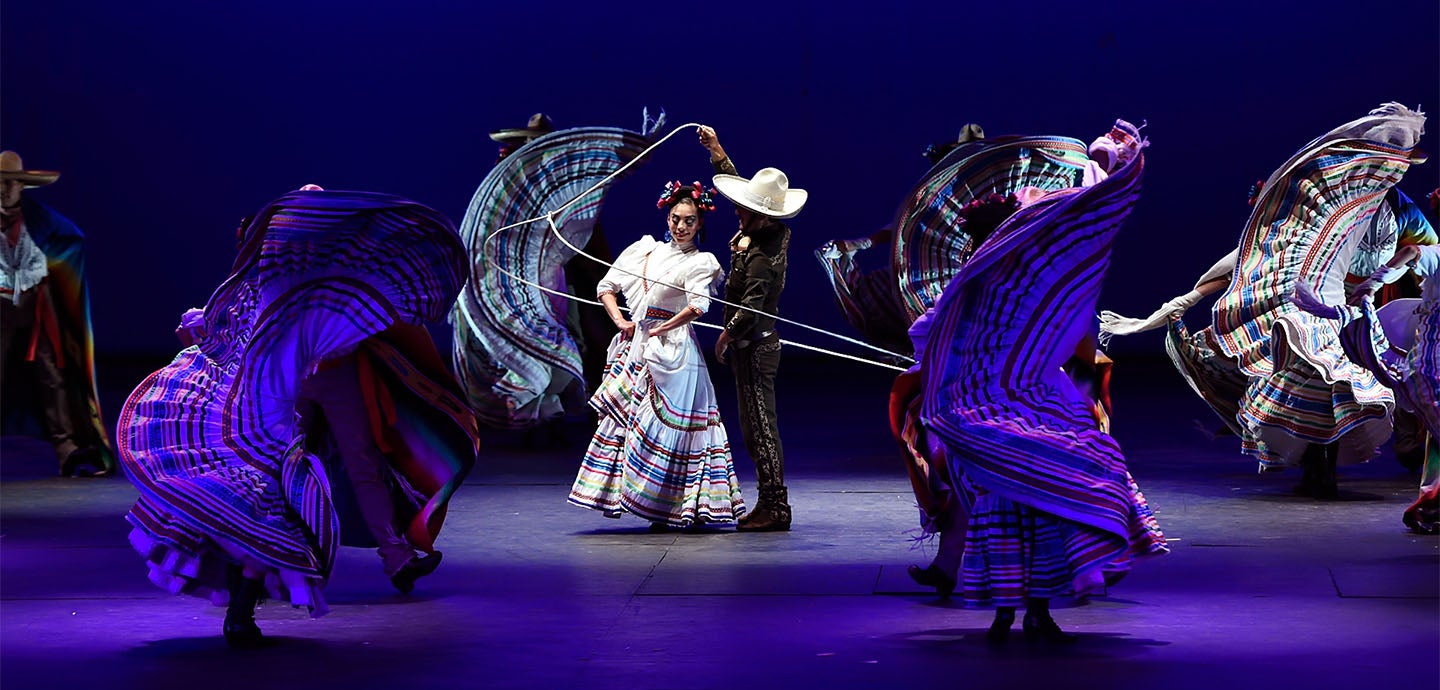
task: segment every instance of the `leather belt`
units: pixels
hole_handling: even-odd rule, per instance
[[[746,349],[752,345],[766,339],[773,335],[775,335],[777,331],[773,329],[763,332],[749,339],[735,341],[735,347],[738,349]]]

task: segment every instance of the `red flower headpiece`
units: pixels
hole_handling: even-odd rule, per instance
[[[677,180],[667,183],[657,203],[657,208],[664,209],[674,205],[681,199],[686,198],[692,199],[699,212],[713,212],[716,208],[713,197],[717,190],[712,189],[706,189],[698,180],[687,186]]]

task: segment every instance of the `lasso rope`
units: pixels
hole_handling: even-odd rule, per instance
[[[647,277],[605,261],[587,253],[567,240],[553,221],[556,216],[591,193],[608,184],[668,140],[687,128],[700,128],[699,123],[687,123],[676,128],[670,133],[655,142],[618,169],[558,208],[544,215],[516,222],[499,228],[487,235],[482,245],[482,256],[488,254],[490,241],[503,232],[543,220],[547,222],[551,231],[559,241],[579,255],[615,270],[643,279]],[[812,331],[826,335],[909,362],[913,359],[847,336],[717,298],[662,281],[650,280],[652,284],[664,285],[684,293],[704,297],[721,304],[765,316]],[[781,343],[824,354],[903,372],[905,368],[856,356],[782,339]],[[517,275],[494,263],[491,267],[510,278],[548,293],[582,303],[603,306],[600,302],[586,299],[550,288]],[[464,300],[460,300],[461,313],[473,330],[480,331]],[[721,326],[695,321],[700,326],[721,330]]]

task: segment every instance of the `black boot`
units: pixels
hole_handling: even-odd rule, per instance
[[[923,569],[916,565],[907,566],[907,574],[918,584],[936,589],[942,598],[949,597],[957,586],[957,582],[949,576],[938,566],[933,563],[927,567]]]
[[[1323,446],[1323,458],[1320,462],[1317,472],[1317,481],[1314,494],[1315,498],[1323,500],[1336,500],[1339,496],[1338,488],[1337,465],[1339,447],[1338,443],[1331,443]]]
[[[992,644],[1002,644],[1008,641],[1015,616],[1015,607],[997,607],[994,619],[986,635],[987,641]]]
[[[755,532],[786,531],[790,529],[791,520],[789,506],[762,503],[749,513],[738,521],[736,529],[741,532]]]
[[[1064,644],[1073,643],[1078,640],[1078,635],[1064,632],[1053,619],[1050,615],[1048,599],[1031,598],[1026,601],[1026,613],[1023,620],[1022,629],[1027,640],[1034,642],[1042,642],[1054,644]]]
[[[223,628],[223,634],[228,644],[234,648],[256,648],[264,645],[265,641],[259,628],[254,619],[254,610],[263,592],[263,584],[260,580],[244,578],[242,566],[232,565],[227,572],[227,581],[230,597]]]
[[[1293,490],[1294,495],[1309,497],[1316,497],[1320,484],[1321,469],[1325,463],[1324,446],[1316,444],[1309,444],[1301,458],[1302,477],[1300,482]]]
[[[788,489],[782,485],[778,487],[761,487],[757,504],[751,512],[737,521],[737,531],[789,531],[791,523],[791,507],[788,503]]]
[[[412,557],[401,569],[391,576],[392,585],[402,594],[407,594],[413,590],[416,580],[433,573],[440,563],[443,555],[441,551],[435,551],[424,556]]]

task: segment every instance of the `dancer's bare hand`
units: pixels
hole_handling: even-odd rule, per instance
[[[714,129],[708,126],[701,125],[698,129],[698,138],[701,145],[708,150],[713,148],[718,141],[717,135]]]
[[[717,341],[715,348],[715,355],[718,362],[722,364],[726,364],[726,355],[732,339],[728,332],[722,331]]]
[[[718,140],[718,136],[715,130],[708,126],[699,126],[698,131],[699,143],[710,152],[713,160],[721,160],[724,156],[724,151]]]
[[[636,327],[635,322],[623,319],[615,322],[623,338],[627,340],[633,338]]]
[[[200,339],[199,335],[192,329],[181,326],[175,330],[175,334],[183,347],[187,348],[197,343]]]

